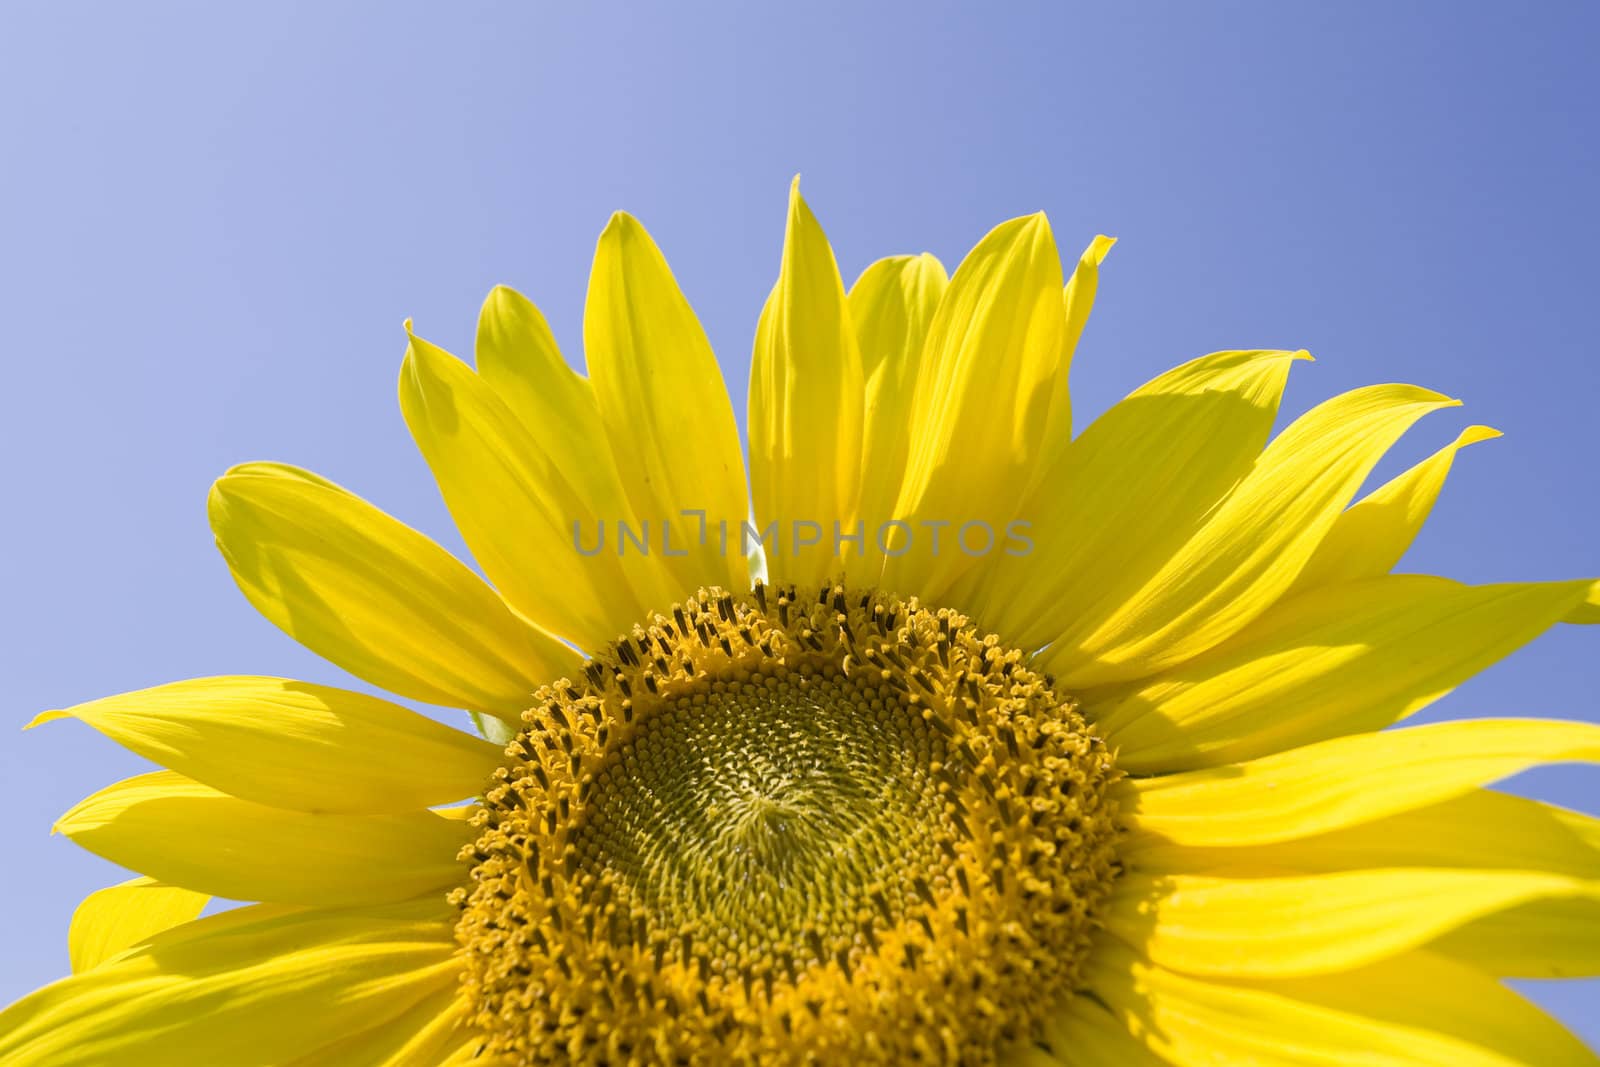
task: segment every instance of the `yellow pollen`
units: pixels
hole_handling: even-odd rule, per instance
[[[590,660],[579,682],[565,680],[539,690],[476,816],[480,836],[462,858],[472,864],[469,887],[456,891],[467,997],[489,1053],[515,1065],[608,1064],[993,1063],[1004,1046],[1036,1037],[1047,1014],[1076,984],[1097,908],[1117,873],[1113,759],[1074,706],[1017,652],[974,630],[961,615],[880,593],[832,587],[805,591],[758,586],[746,597],[705,589]]]

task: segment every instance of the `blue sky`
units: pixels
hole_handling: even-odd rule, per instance
[[[1466,401],[1410,435],[1380,478],[1481,421],[1507,436],[1467,451],[1405,567],[1479,581],[1600,575],[1593,411],[1600,383],[1592,329],[1596,272],[1600,7],[1423,4],[855,5],[142,5],[14,3],[0,15],[0,294],[7,339],[0,634],[1,901],[7,919],[0,1002],[64,972],[66,921],[80,896],[121,876],[47,830],[73,801],[142,764],[75,723],[6,736],[39,710],[183,677],[240,671],[348,682],[251,612],[215,554],[203,511],[208,482],[232,463],[269,457],[313,466],[458,549],[459,544],[394,402],[405,316],[436,341],[465,354],[482,294],[501,281],[532,295],[575,356],[589,255],[610,211],[625,207],[652,228],[717,347],[740,411],[756,315],[777,268],[788,179],[797,171],[849,277],[880,254],[933,250],[950,266],[995,221],[1043,208],[1071,254],[1098,231],[1119,236],[1073,374],[1077,411],[1090,415],[1167,365],[1222,347],[1309,347],[1319,362],[1295,369],[1286,414],[1359,383],[1413,380]],[[1427,716],[1499,714],[1596,718],[1600,632],[1565,626],[1459,690]],[[1523,776],[1515,788],[1577,808],[1600,810],[1600,775],[1567,768]],[[1600,1046],[1599,981],[1532,989],[1538,999]]]

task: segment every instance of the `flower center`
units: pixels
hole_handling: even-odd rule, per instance
[[[875,592],[757,588],[745,598],[704,590],[588,662],[582,685],[564,681],[540,690],[479,811],[470,888],[457,891],[468,1000],[491,1052],[517,1065],[648,1062],[805,1063],[992,1062],[1006,1044],[1035,1036],[1049,1010],[1074,986],[1092,928],[1091,914],[1116,876],[1114,807],[1106,790],[1117,774],[1102,740],[1021,654],[974,630],[961,615]]]

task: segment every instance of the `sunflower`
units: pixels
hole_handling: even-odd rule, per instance
[[[931,255],[880,259],[846,291],[825,235],[794,187],[778,280],[758,321],[749,394],[749,465],[708,340],[646,230],[619,213],[600,235],[583,320],[588,379],[569,369],[536,307],[508,288],[491,292],[478,322],[475,369],[411,333],[399,386],[402,412],[483,575],[335,483],[291,466],[254,462],[226,472],[209,496],[214,536],[244,596],[287,634],[359,679],[406,700],[470,711],[477,735],[364,693],[263,676],[189,680],[40,715],[76,718],[166,768],[109,786],[66,813],[55,829],[141,877],[85,899],[68,933],[74,974],[0,1013],[0,1060],[10,1067],[649,1064],[1594,1064],[1583,1044],[1499,980],[1600,974],[1600,821],[1485,787],[1537,763],[1600,759],[1600,727],[1541,719],[1472,720],[1386,730],[1558,622],[1600,621],[1600,588],[1588,580],[1475,586],[1392,570],[1428,514],[1459,448],[1496,434],[1481,426],[1352,504],[1378,459],[1415,421],[1456,401],[1406,384],[1359,388],[1313,408],[1268,442],[1288,373],[1305,352],[1229,351],[1200,357],[1150,381],[1074,436],[1066,376],[1111,241],[1097,237],[1067,276],[1041,214],[1000,224],[948,275]],[[210,897],[254,903],[199,918]]]

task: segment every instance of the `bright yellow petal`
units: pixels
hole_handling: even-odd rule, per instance
[[[1590,589],[1586,599],[1563,618],[1564,622],[1575,624],[1591,625],[1600,624],[1600,582],[1596,582]]]
[[[1060,260],[1047,220],[1040,214],[1004,222],[982,239],[958,268],[936,310],[924,347],[925,370],[920,374],[911,413],[905,479],[895,510],[898,518],[916,523],[910,542],[898,542],[885,566],[884,587],[934,599],[974,558],[957,541],[967,524],[986,523],[997,537],[1016,512],[1039,459],[1059,378],[1066,372],[1060,358],[1065,325]],[[982,544],[980,527],[972,527],[970,545]]]
[[[400,405],[416,442],[430,466],[463,537],[485,574],[512,606],[540,626],[591,650],[614,642],[644,615],[646,602],[663,611],[671,602],[666,584],[636,590],[625,563],[632,560],[654,567],[653,559],[638,553],[623,557],[603,545],[591,553],[599,528],[615,523],[615,515],[595,511],[581,470],[562,467],[557,457],[539,447],[516,416],[483,379],[449,353],[412,334],[400,380]],[[598,421],[586,430],[595,437],[603,433]]]
[[[1277,606],[1222,646],[1178,668],[1117,692],[1086,697],[1097,724],[1119,751],[1119,765],[1132,772],[1173,771],[1242,760],[1345,734],[1377,730],[1414,712],[1547,630],[1587,594],[1588,581],[1467,586],[1428,575],[1388,575],[1352,584],[1317,588]]]
[[[294,467],[258,462],[234,468],[212,487],[209,512],[216,540],[242,592],[262,614],[308,648],[367,682],[414,700],[518,717],[536,687],[571,673],[578,655],[546,633],[521,621],[472,572],[429,539],[330,482]]]
[[[1177,1067],[1296,1064],[1306,1067],[1593,1067],[1599,1060],[1560,1025],[1513,992],[1471,968],[1421,952],[1340,975],[1256,983],[1223,983],[1175,974],[1109,945],[1093,959],[1091,989],[1138,1039]]]
[[[1184,847],[1146,837],[1130,843],[1121,856],[1133,868],[1148,875],[1180,873],[1233,877],[1302,875],[1368,868],[1402,867],[1465,870],[1536,871],[1600,884],[1600,819],[1485,789],[1438,803],[1329,833],[1256,847]],[[1600,976],[1600,895],[1538,899],[1476,918],[1430,942],[1428,950],[1454,957],[1496,975],[1524,978],[1564,978]],[[1375,770],[1365,781],[1393,779]]]
[[[629,503],[590,382],[566,363],[540,310],[521,293],[499,285],[487,296],[480,313],[475,344],[475,360],[479,374],[516,416],[536,448],[582,492],[587,515],[607,523],[607,552],[615,556],[615,522],[637,531],[640,525]],[[661,611],[693,589],[679,585],[661,558],[631,551],[618,558],[638,598],[650,611]],[[591,529],[583,531],[584,552],[592,549],[597,535]]]
[[[881,567],[882,556],[876,549],[877,532],[883,523],[894,518],[906,466],[908,439],[907,430],[919,378],[926,365],[922,358],[923,346],[933,315],[949,281],[944,268],[937,258],[926,253],[916,256],[898,256],[877,260],[862,273],[848,292],[849,313],[857,332],[865,389],[859,513],[868,530],[867,553]]]
[[[1537,872],[1404,869],[1351,870],[1323,875],[1241,879],[1188,875],[1125,874],[1113,892],[1105,917],[1106,928],[1161,966],[1193,974],[1237,978],[1279,977],[1328,973],[1362,966],[1422,945],[1474,919],[1537,899],[1600,898],[1600,883]]]
[[[481,1034],[468,1031],[465,1035],[456,1036],[445,1055],[437,1063],[437,1067],[518,1067],[514,1062],[503,1057],[488,1055],[487,1043]],[[394,1064],[387,1067],[434,1067],[433,1061],[414,1060]]]
[[[658,248],[639,222],[620,212],[613,217],[598,241],[585,310],[584,342],[598,408],[635,515],[653,529],[652,544],[686,589],[719,583],[737,591],[749,587],[747,564],[739,549],[740,528],[748,514],[744,461],[729,397],[711,346]],[[661,523],[671,523],[672,544],[662,551]],[[728,523],[728,543],[722,546],[716,524]],[[682,515],[685,510],[705,512],[704,524],[696,517]]]
[[[184,925],[154,938],[148,945],[34,993],[0,1013],[0,1061],[11,1067],[168,1067],[174,1064],[284,1064],[353,1032],[367,1030],[399,1016],[433,992],[454,986],[458,969],[448,914],[423,919],[380,912],[307,911],[260,905]]]
[[[280,678],[228,676],[189,680],[97,700],[65,710],[42,713],[29,726],[64,717],[77,718],[141,756],[213,788],[257,803],[310,812],[373,814],[405,812],[453,802],[479,793],[504,754],[500,748],[406,709],[363,694]]]
[[[1425,866],[1535,870],[1592,880],[1600,879],[1600,819],[1515,796],[1485,790],[1358,828],[1262,849],[1187,850],[1184,863],[1232,854],[1268,853],[1274,864],[1312,870],[1322,866],[1380,865],[1404,862]],[[1600,974],[1600,898],[1592,896],[1536,900],[1475,919],[1429,944],[1430,951],[1448,955],[1495,975],[1522,978],[1594,977]]]
[[[1290,594],[1317,586],[1356,581],[1388,573],[1399,561],[1427,519],[1450,470],[1456,454],[1462,447],[1502,436],[1499,431],[1485,426],[1470,426],[1449,445],[1367,495],[1340,515],[1291,588]]]
[[[1022,513],[1033,550],[1023,555],[998,554],[986,560],[961,604],[1020,648],[1040,647],[1068,629],[1091,630],[1108,619],[1179,551],[1224,496],[1251,470],[1268,438],[1291,365],[1306,353],[1240,351],[1209,354],[1156,377],[1098,418],[1074,441]]]
[[[1600,893],[1589,897],[1537,900],[1485,916],[1444,935],[1429,946],[1431,951],[1446,955],[1497,976],[1532,979],[1600,978]]]
[[[609,475],[599,481],[616,482],[615,463],[601,429],[600,416],[590,383],[563,356],[542,312],[525,295],[505,285],[492,288],[480,310],[475,339],[474,355],[477,372],[518,417],[527,432],[562,468]]]
[[[847,542],[837,554],[835,537],[854,534],[862,468],[862,418],[864,391],[861,359],[842,281],[827,237],[800,195],[798,176],[792,184],[780,274],[758,323],[751,366],[749,412],[751,504],[759,524],[778,521],[780,534],[766,549],[767,571],[773,581],[812,584],[843,572],[859,573],[863,566],[864,538],[855,549]],[[796,522],[818,524],[822,529],[813,545],[811,536],[793,537]]]
[[[1440,802],[1325,833],[1257,846],[1183,846],[1149,834],[1135,836],[1120,850],[1124,861],[1149,874],[1182,873],[1240,877],[1324,873],[1355,869],[1393,867],[1530,870],[1600,881],[1600,819],[1484,788]]]
[[[1160,570],[1107,617],[1093,616],[1072,625],[1044,654],[1044,664],[1068,687],[1083,688],[1144,676],[1188,659],[1226,640],[1272,606],[1289,587],[1361,483],[1391,444],[1422,415],[1457,402],[1413,386],[1385,385],[1355,390],[1323,403],[1294,422],[1266,448],[1253,470]],[[1159,423],[1150,424],[1150,433],[1162,432]]]
[[[1243,763],[1125,782],[1135,849],[1145,834],[1171,843],[1195,846],[1232,846],[1271,843],[1326,832],[1441,801],[1541,764],[1570,761],[1600,762],[1600,725],[1552,720],[1458,720],[1402,730],[1341,737]]]
[[[347,1036],[293,1061],[284,1067],[440,1067],[465,1041],[462,1031],[466,1005],[459,989],[451,985],[432,993],[400,1015],[371,1030]]]
[[[1072,417],[1068,378],[1075,351],[1092,309],[1097,291],[1099,267],[1116,242],[1114,238],[1097,235],[1081,256],[1063,290],[1065,320],[1061,356],[1061,373],[1057,376],[1041,461],[1036,465],[1033,484],[1037,485],[1072,439]]]
[[[1064,305],[1066,312],[1066,329],[1063,346],[1066,360],[1070,362],[1092,309],[1097,291],[1098,269],[1116,242],[1115,238],[1098,234],[1082,254],[1063,290]]]
[[[469,1036],[458,1043],[448,1056],[439,1063],[438,1067],[515,1067],[517,1066],[504,1058],[488,1056],[485,1051],[485,1043],[481,1037]],[[423,1063],[403,1065],[405,1067],[426,1067]]]
[[[422,811],[396,815],[314,815],[244,801],[170,772],[156,772],[121,781],[85,799],[60,818],[54,829],[101,857],[166,883],[229,899],[332,906],[394,902],[444,892],[461,881],[462,869],[455,856],[477,833],[468,823]]]
[[[94,892],[83,900],[73,914],[68,935],[69,957],[73,974],[83,973],[157,934],[197,918],[209,899],[206,895],[141,877]]]
[[[1123,1023],[1112,1015],[1108,1009],[1087,996],[1073,994],[1060,1013],[1046,1023],[1042,1040],[1055,1052],[1060,1063],[1074,1067],[1164,1067],[1168,1062],[1134,1037]]]

